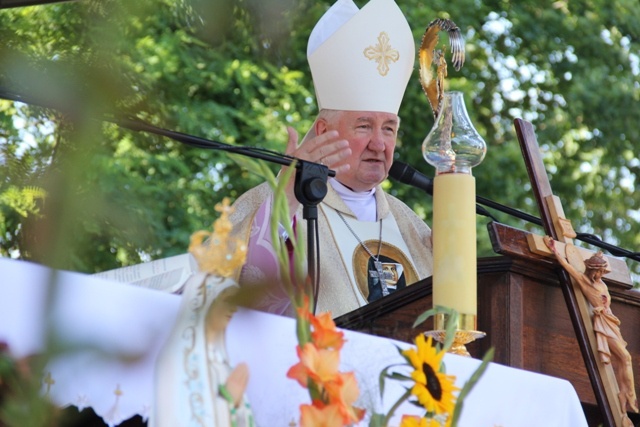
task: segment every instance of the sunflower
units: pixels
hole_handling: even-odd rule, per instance
[[[438,421],[434,419],[423,418],[418,416],[412,416],[404,415],[401,420],[400,427],[442,427],[442,424]]]
[[[442,359],[445,353],[444,351],[438,352],[432,343],[432,339],[430,336],[426,342],[423,334],[419,334],[415,341],[417,349],[412,348],[402,352],[403,356],[408,360],[414,369],[410,377],[416,382],[410,392],[417,397],[420,404],[426,409],[428,413],[443,414],[452,414],[455,406],[456,398],[453,393],[460,389],[454,386],[455,377],[440,372]]]

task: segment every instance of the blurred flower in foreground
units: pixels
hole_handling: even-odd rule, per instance
[[[290,368],[287,374],[289,378],[295,379],[302,386],[309,389],[312,405],[301,404],[301,426],[306,427],[334,426],[339,427],[355,424],[364,418],[365,411],[352,405],[359,396],[359,390],[356,379],[353,373],[339,373],[340,351],[344,343],[343,332],[337,330],[329,312],[315,316],[309,312],[309,298],[305,296],[303,305],[297,309],[298,322],[310,329],[306,335],[311,337],[310,342],[298,345],[297,351],[300,362]]]
[[[344,344],[344,333],[337,329],[330,312],[313,315],[313,287],[306,271],[306,260],[305,243],[299,230],[299,223],[293,226],[285,193],[285,185],[293,176],[295,169],[291,167],[284,169],[277,179],[262,162],[240,158],[236,160],[246,169],[258,174],[266,179],[274,192],[271,221],[271,238],[278,260],[283,285],[296,311],[296,331],[298,338],[296,349],[299,361],[288,370],[287,376],[309,390],[311,404],[300,404],[300,427],[339,427],[355,425],[365,417],[365,411],[353,405],[360,393],[355,376],[352,372],[346,373],[339,372],[340,352]],[[287,244],[279,231],[282,227],[288,237]]]

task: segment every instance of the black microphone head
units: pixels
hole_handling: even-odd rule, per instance
[[[410,185],[423,190],[429,194],[433,194],[433,181],[409,165],[399,161],[394,161],[389,172],[390,177],[402,183]]]
[[[407,164],[403,162],[395,160],[393,163],[389,171],[389,176],[395,180],[403,183],[410,184],[412,179],[415,172],[413,168]]]

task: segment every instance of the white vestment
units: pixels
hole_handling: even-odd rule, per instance
[[[334,318],[356,309],[367,303],[369,293],[366,287],[366,277],[370,274],[363,265],[368,260],[359,238],[374,255],[378,255],[379,222],[359,221],[335,190],[329,184],[327,196],[318,206],[319,253],[320,261],[317,312],[330,311]],[[266,293],[256,308],[275,313],[292,315],[289,299],[284,291],[276,285],[280,279],[277,269],[277,262],[271,246],[269,226],[272,193],[267,184],[262,184],[242,195],[234,205],[235,210],[230,218],[234,225],[233,233],[247,242],[251,240],[254,244],[250,245],[247,261],[238,278],[240,285],[268,284]],[[375,193],[378,219],[382,218],[383,225],[381,256],[403,264],[406,286],[432,275],[431,230],[410,208],[396,198],[386,193],[378,186]],[[302,220],[302,206],[295,215],[306,240],[306,222]],[[335,216],[339,211],[351,226],[358,238]]]

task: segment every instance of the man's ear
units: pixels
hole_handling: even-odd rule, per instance
[[[323,118],[318,118],[314,124],[314,128],[316,135],[320,135],[328,131],[328,125],[327,121]]]

